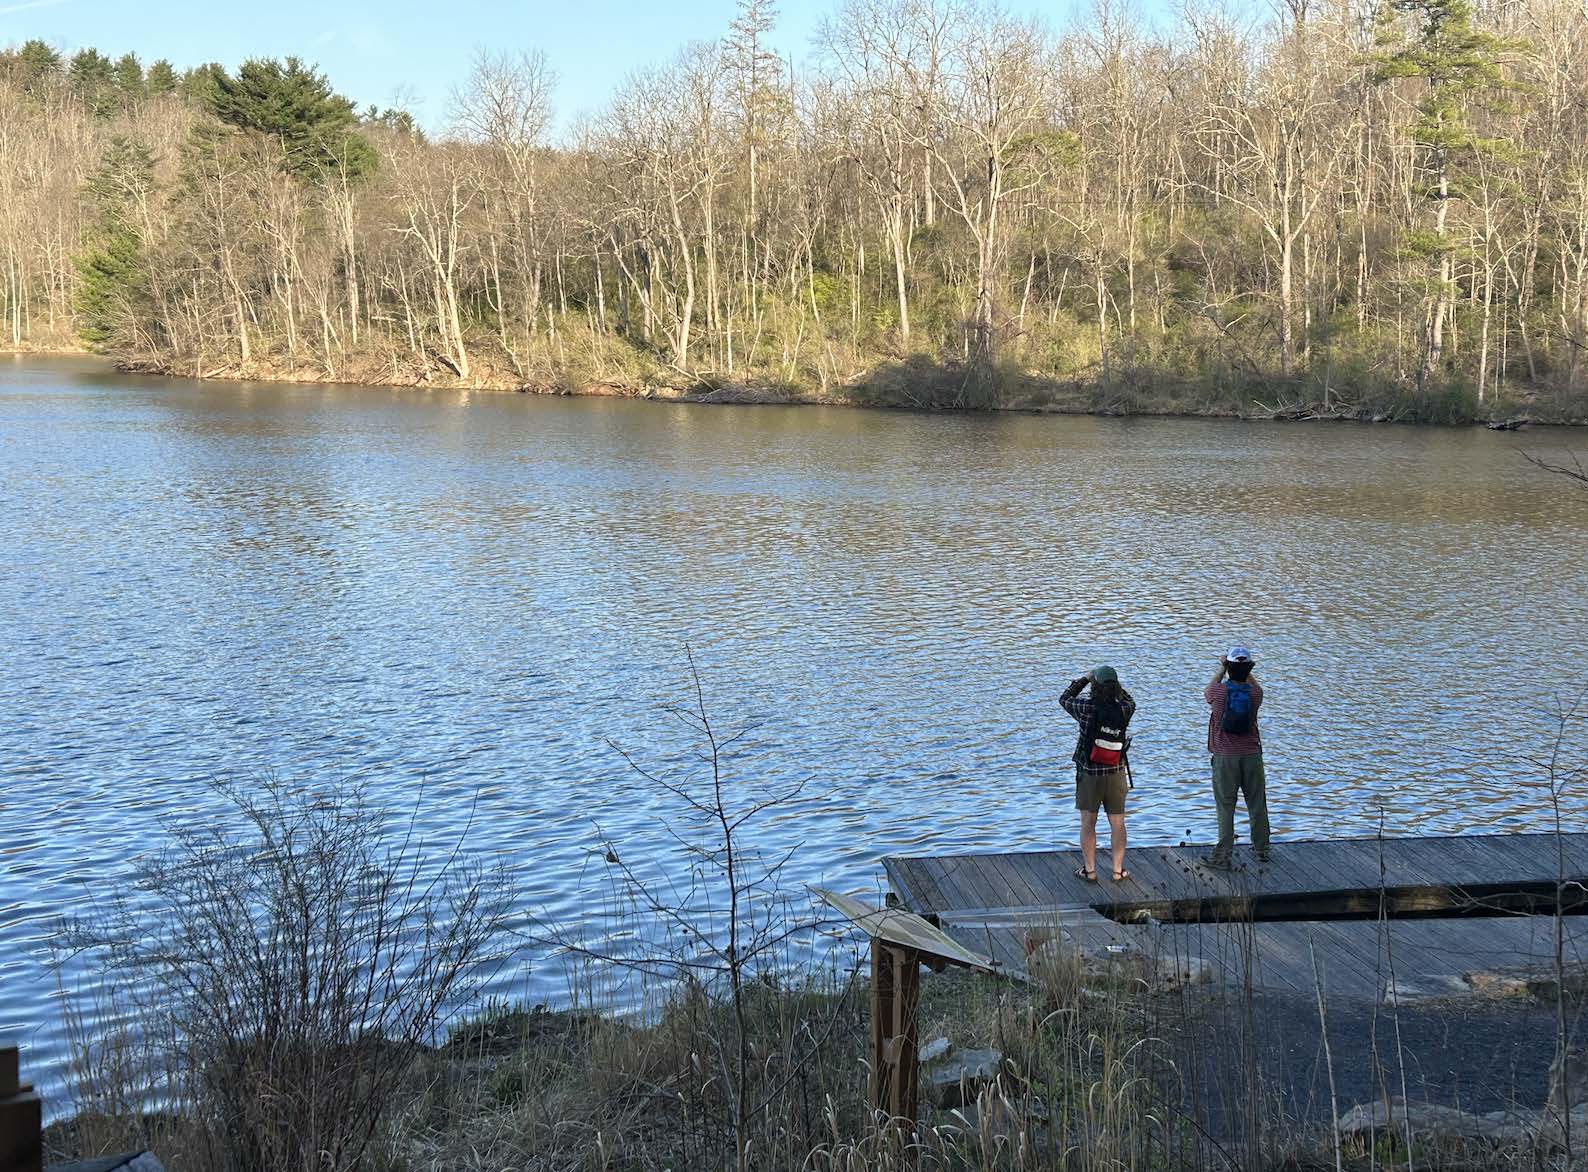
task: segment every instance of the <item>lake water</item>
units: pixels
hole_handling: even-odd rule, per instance
[[[658,705],[685,698],[692,646],[713,715],[726,726],[758,722],[734,776],[808,788],[761,824],[759,846],[794,852],[785,878],[876,894],[886,853],[1044,847],[1074,841],[1070,724],[1055,699],[1072,675],[1106,660],[1139,700],[1131,833],[1142,844],[1211,834],[1202,686],[1231,640],[1253,645],[1268,694],[1263,719],[1276,836],[1451,832],[1544,828],[1546,805],[1517,749],[1534,750],[1553,698],[1582,688],[1588,622],[1588,492],[1533,469],[1519,453],[1588,448],[1583,434],[1210,421],[928,415],[811,408],[734,408],[313,386],[193,383],[122,376],[85,360],[0,359],[0,682],[0,1030],[22,1039],[32,1075],[53,1086],[65,1036],[48,946],[61,918],[110,889],[176,818],[192,824],[216,812],[207,780],[272,774],[308,786],[365,781],[379,802],[418,816],[425,842],[445,846],[467,826],[467,850],[509,863],[520,909],[570,923],[602,898],[602,834],[655,873],[677,867],[676,802],[629,771],[609,740],[665,774],[685,747]],[[531,957],[499,979],[500,992],[556,1002],[565,987],[557,967]],[[1569,794],[1566,815],[1580,826],[1585,801]]]

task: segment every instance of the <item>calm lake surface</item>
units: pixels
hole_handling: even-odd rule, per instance
[[[609,739],[670,776],[686,747],[657,705],[686,698],[685,645],[694,648],[712,713],[725,725],[760,722],[737,773],[775,784],[811,778],[803,797],[762,824],[761,846],[794,852],[786,880],[876,893],[885,853],[1044,847],[1074,841],[1069,723],[1055,699],[1073,674],[1109,661],[1139,700],[1131,833],[1139,844],[1211,834],[1202,687],[1229,641],[1252,644],[1268,695],[1263,718],[1276,836],[1411,833],[1544,829],[1546,805],[1516,748],[1537,749],[1553,695],[1577,693],[1588,661],[1588,492],[1534,470],[1519,453],[1588,449],[1584,434],[1175,420],[939,416],[810,408],[730,408],[333,387],[193,383],[122,376],[84,360],[0,359],[0,687],[0,1031],[21,1038],[35,1079],[53,1085],[65,1038],[49,944],[63,916],[110,891],[174,820],[216,817],[209,779],[274,775],[313,787],[362,782],[441,850],[466,829],[466,849],[511,866],[521,909],[569,923],[603,899],[602,832],[643,868],[677,868],[676,803],[629,772]],[[557,1002],[566,978],[534,955],[498,982],[502,994]],[[1585,801],[1571,796],[1566,815],[1580,828]]]

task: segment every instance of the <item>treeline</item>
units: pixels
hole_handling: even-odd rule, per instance
[[[765,0],[746,0],[720,42],[698,44],[622,82],[605,110],[553,141],[553,71],[539,54],[481,55],[454,99],[445,131],[428,138],[401,111],[358,111],[317,71],[293,59],[177,72],[87,50],[66,61],[36,41],[0,56],[0,307],[13,345],[81,337],[130,364],[159,371],[537,386],[744,386],[809,395],[971,407],[1057,399],[1085,406],[1470,417],[1519,409],[1550,417],[1582,417],[1588,320],[1588,16],[1579,0],[1288,0],[1260,25],[1231,11],[1192,7],[1170,31],[1150,31],[1110,0],[1063,34],[974,0],[845,0],[797,65],[768,48],[776,14]]]

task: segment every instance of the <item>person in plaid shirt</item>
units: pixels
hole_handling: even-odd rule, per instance
[[[1212,763],[1212,781],[1217,813],[1218,841],[1206,863],[1217,868],[1229,868],[1235,839],[1234,816],[1238,797],[1245,796],[1252,845],[1260,862],[1270,859],[1270,828],[1266,798],[1266,782],[1258,717],[1263,698],[1263,688],[1250,674],[1256,663],[1247,646],[1236,645],[1221,659],[1219,669],[1203,693],[1209,706],[1208,747]],[[1231,732],[1224,729],[1224,717],[1230,701],[1225,678],[1237,684],[1245,684],[1250,690],[1250,717],[1246,732]]]
[[[1114,881],[1122,881],[1131,877],[1123,865],[1126,845],[1125,805],[1128,786],[1128,768],[1122,753],[1117,765],[1103,766],[1093,764],[1090,757],[1095,737],[1099,735],[1097,718],[1099,702],[1117,703],[1127,725],[1136,708],[1135,700],[1120,686],[1115,668],[1103,665],[1072,681],[1060,698],[1060,706],[1080,724],[1080,731],[1072,759],[1076,767],[1076,809],[1080,812],[1082,865],[1074,874],[1089,882],[1096,882],[1097,815],[1100,807],[1106,810],[1109,823]],[[1090,695],[1079,694],[1090,685]]]

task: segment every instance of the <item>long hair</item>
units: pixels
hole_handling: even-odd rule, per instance
[[[1229,678],[1235,682],[1245,682],[1256,664],[1250,662],[1229,662],[1227,666]]]
[[[1120,696],[1122,690],[1120,684],[1116,681],[1094,681],[1091,686],[1091,692],[1094,699],[1103,700],[1117,700]]]

